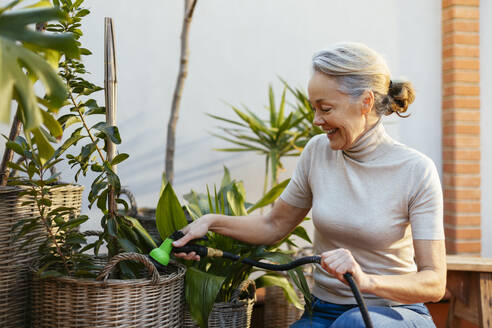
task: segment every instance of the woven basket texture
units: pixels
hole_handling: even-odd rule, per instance
[[[231,302],[225,302],[215,303],[209,316],[208,323],[208,328],[249,328],[251,325],[251,317],[255,300],[255,292],[256,290],[254,281],[250,280],[245,280],[240,286],[233,295]],[[199,328],[199,327],[192,318],[188,309],[185,308],[183,328]],[[247,297],[243,299],[242,292],[247,292]]]
[[[291,303],[287,300],[281,287],[276,286],[269,286],[265,289],[264,312],[264,328],[286,328],[299,319],[303,311],[298,309]],[[301,292],[296,291],[297,295],[304,305],[304,298]]]
[[[33,315],[33,321],[31,327],[55,328],[62,327],[70,328],[75,327],[149,327],[170,328],[183,326],[184,283],[185,267],[177,263],[170,263],[164,271],[159,272],[146,256],[134,253],[122,253],[112,258],[101,272],[97,279],[89,279],[66,277],[40,279],[33,275],[32,311]],[[125,260],[139,261],[143,263],[149,272],[150,278],[124,280],[116,279],[108,279],[109,274],[118,263]]]
[[[37,249],[44,239],[42,235],[32,240],[23,249],[19,248],[24,242],[35,235],[39,234],[41,230],[34,231],[13,242],[13,237],[17,231],[12,232],[13,226],[20,220],[38,217],[39,213],[35,205],[22,205],[22,203],[33,199],[28,195],[19,196],[24,187],[8,187],[0,187],[0,324],[2,328],[19,327],[25,327],[28,320],[28,302],[29,296],[28,267],[30,263],[38,259]],[[80,211],[83,187],[74,185],[60,185],[50,189],[50,198],[52,202],[52,208],[62,206],[74,208],[74,215],[78,215]]]

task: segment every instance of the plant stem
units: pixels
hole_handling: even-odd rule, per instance
[[[0,170],[0,186],[5,186],[7,185],[10,169],[7,165],[7,163],[11,162],[14,154],[13,150],[6,148],[2,160]],[[19,118],[18,112],[20,107],[18,105],[17,111],[12,124],[8,140],[13,141],[20,133],[21,128],[22,124]]]
[[[189,31],[193,13],[197,2],[197,0],[183,0],[185,1],[183,22],[181,36],[181,45],[180,66],[174,93],[171,109],[170,119],[168,125],[166,154],[165,167],[166,177],[171,184],[173,183],[174,175],[174,164],[175,142],[176,127],[179,116],[179,108],[185,79],[188,73],[188,64],[189,50],[188,41]]]
[[[80,107],[76,102],[74,98],[71,90],[69,90],[69,94],[72,101],[76,109],[84,127],[93,144],[95,145],[97,152],[98,152],[102,162],[104,162],[104,157],[101,150],[100,149],[97,144],[97,142],[91,132],[80,109]]]
[[[29,179],[33,193],[35,202],[39,212],[41,220],[42,221],[49,236],[56,248],[57,252],[60,257],[62,261],[66,271],[69,276],[72,275],[65,257],[63,254],[59,245],[57,242],[56,237],[53,233],[47,222],[47,220],[41,207],[38,200],[38,194],[36,189],[34,186],[34,182],[30,176]],[[42,175],[43,177],[43,172],[40,168],[40,182],[43,182]],[[28,165],[27,158],[26,161],[26,168]],[[43,187],[41,187],[41,193],[43,193]]]

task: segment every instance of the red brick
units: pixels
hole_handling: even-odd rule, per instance
[[[442,11],[442,20],[445,21],[450,19],[461,18],[476,20],[480,19],[479,18],[479,8],[475,6],[453,6],[445,8]]]
[[[444,198],[447,200],[480,200],[481,198],[481,193],[480,189],[458,189],[453,188],[449,189],[445,189],[444,192]]]
[[[467,136],[455,135],[452,135],[448,136],[443,136],[443,147],[454,147],[475,148],[479,148],[480,146],[480,136]]]
[[[474,6],[479,6],[480,1],[478,0],[443,0],[442,3],[442,8],[446,8],[455,5]]]
[[[480,215],[462,215],[445,214],[444,217],[444,223],[455,226],[480,226],[481,224],[481,219]]]
[[[467,229],[463,228],[455,229],[449,228],[445,228],[445,236],[448,237],[453,240],[457,239],[464,240],[468,239],[471,240],[476,240],[481,238],[481,231],[480,227],[476,228],[469,228]]]
[[[479,97],[475,97],[465,98],[457,96],[453,96],[455,97],[450,97],[449,99],[443,100],[442,107],[444,109],[453,109],[457,108],[468,109],[479,109],[480,107],[480,99]]]
[[[454,124],[450,125],[447,125],[443,126],[443,135],[445,136],[453,134],[457,134],[476,135],[480,135],[480,125],[476,124],[470,124],[466,125],[462,124]]]
[[[473,82],[477,83],[481,80],[480,79],[479,71],[446,71],[448,72],[443,72],[443,83],[462,82]]]
[[[445,122],[480,122],[480,111],[476,110],[464,110],[458,109],[456,110],[446,110],[443,114],[442,118],[444,123]]]
[[[444,173],[443,176],[443,184],[446,188],[447,186],[466,187],[480,187],[481,185],[481,180],[480,176],[470,176],[458,175],[446,173]]]
[[[446,250],[448,254],[472,253],[480,253],[481,251],[481,245],[480,241],[466,242],[451,240],[446,239]]]
[[[443,160],[445,161],[458,160],[479,161],[480,161],[481,157],[481,153],[480,150],[447,150],[443,151]]]
[[[444,203],[444,210],[456,213],[475,213],[479,214],[481,210],[481,205],[479,201],[450,201],[446,200]]]
[[[443,170],[448,173],[465,174],[479,174],[480,172],[480,164],[460,163],[446,163],[444,164],[443,165]]]
[[[442,45],[445,46],[458,44],[467,45],[475,45],[475,46],[479,45],[479,41],[480,41],[478,33],[453,32],[448,34],[444,35],[442,41]]]
[[[480,54],[480,51],[479,46],[454,45],[453,45],[445,47],[444,47],[442,52],[442,56],[444,59],[448,57],[454,56],[459,57],[470,57],[479,58]]]
[[[452,20],[447,20],[443,22],[443,26],[442,30],[443,34],[449,33],[452,32],[479,32],[480,28],[480,25],[478,20],[462,20],[454,19]]]
[[[451,96],[459,95],[462,96],[479,96],[480,94],[480,89],[479,85],[451,85],[444,87],[444,91],[443,95],[444,97]]]
[[[479,70],[480,68],[480,63],[479,59],[465,59],[453,57],[449,57],[451,58],[445,58],[443,64],[443,71],[455,69],[472,70]]]

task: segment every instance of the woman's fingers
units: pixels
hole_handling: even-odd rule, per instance
[[[186,260],[192,260],[199,261],[201,257],[194,252],[186,253],[180,252],[182,253],[175,253],[175,256],[181,258],[185,259]]]
[[[326,271],[334,276],[342,282],[347,283],[342,275],[348,272],[354,274],[358,269],[358,265],[351,253],[351,252],[345,249],[337,249],[335,250],[326,252],[322,254],[322,260],[321,265]]]

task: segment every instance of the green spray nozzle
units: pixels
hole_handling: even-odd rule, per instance
[[[207,249],[205,246],[197,245],[188,245],[181,247],[175,247],[171,244],[176,240],[181,239],[184,235],[182,232],[178,230],[168,237],[164,241],[159,247],[152,250],[149,254],[150,257],[160,264],[166,266],[168,265],[170,258],[170,254],[172,251],[188,253],[193,252],[203,257],[207,256]],[[189,241],[191,243],[201,240],[206,240],[208,239],[205,237],[200,238]]]
[[[155,260],[159,263],[165,266],[168,265],[170,258],[170,254],[173,248],[172,243],[174,240],[168,237],[164,241],[159,247],[152,250],[149,255]]]

